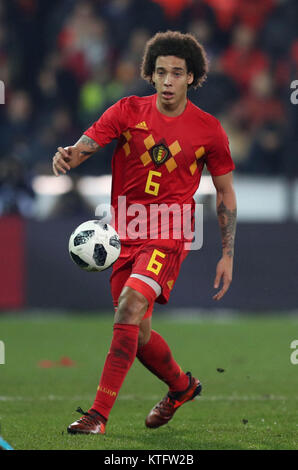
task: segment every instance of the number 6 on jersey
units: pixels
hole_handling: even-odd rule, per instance
[[[153,176],[160,177],[162,176],[162,173],[157,171],[151,170],[150,170],[148,174],[148,175],[145,188],[145,192],[152,195],[157,196],[159,191],[160,183],[158,183],[154,181],[152,181]]]

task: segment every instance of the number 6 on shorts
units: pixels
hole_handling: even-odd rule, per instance
[[[164,253],[156,249],[154,249],[153,253],[150,259],[146,269],[149,271],[153,272],[154,274],[158,275],[163,265],[162,263],[156,260],[156,257],[165,258],[166,256]]]

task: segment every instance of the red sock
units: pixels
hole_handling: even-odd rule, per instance
[[[141,363],[155,375],[169,386],[171,392],[182,391],[186,389],[189,385],[189,377],[182,371],[181,367],[177,364],[172,355],[170,348],[166,342],[156,331],[152,330],[150,339],[147,344],[138,348],[137,352],[137,356]]]
[[[111,346],[107,356],[94,403],[91,408],[95,410],[103,416],[107,420],[118,394],[127,373],[135,359],[136,355],[138,341],[139,327],[138,325],[123,324],[114,324],[113,336]]]

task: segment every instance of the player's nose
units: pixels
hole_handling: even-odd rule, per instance
[[[165,75],[164,85],[165,83],[165,85],[169,85],[173,84],[171,82],[171,76],[169,73]]]

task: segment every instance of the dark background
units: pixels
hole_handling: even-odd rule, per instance
[[[224,2],[215,0],[109,0],[87,1],[53,0],[49,2],[34,0],[0,0],[0,78],[5,86],[5,104],[0,105],[0,306],[3,311],[29,309],[76,309],[109,310],[112,305],[108,282],[110,271],[101,274],[85,273],[73,265],[67,252],[68,238],[74,227],[83,221],[94,217],[95,207],[77,185],[86,176],[109,175],[113,143],[72,173],[69,178],[70,189],[60,187],[51,172],[51,160],[57,147],[73,144],[101,113],[118,99],[131,94],[144,95],[154,93],[153,88],[139,78],[139,70],[145,42],[156,32],[171,29],[194,33],[206,48],[210,66],[208,80],[200,90],[190,92],[189,97],[195,104],[219,118],[229,137],[233,157],[236,164],[235,178],[238,178],[239,208],[234,278],[231,288],[221,302],[215,304],[212,300],[216,261],[220,258],[220,238],[214,209],[215,203],[212,194],[198,202],[204,203],[204,246],[197,252],[191,252],[184,264],[168,306],[159,309],[231,309],[239,311],[280,311],[297,309],[298,297],[297,240],[298,196],[297,107],[290,101],[292,81],[298,79],[298,44],[297,33],[298,3],[294,0],[260,0]],[[273,183],[284,187],[286,196],[276,216]],[[265,197],[256,198],[256,185],[265,191]],[[40,183],[41,175],[51,178]],[[247,193],[240,192],[245,182]]]

